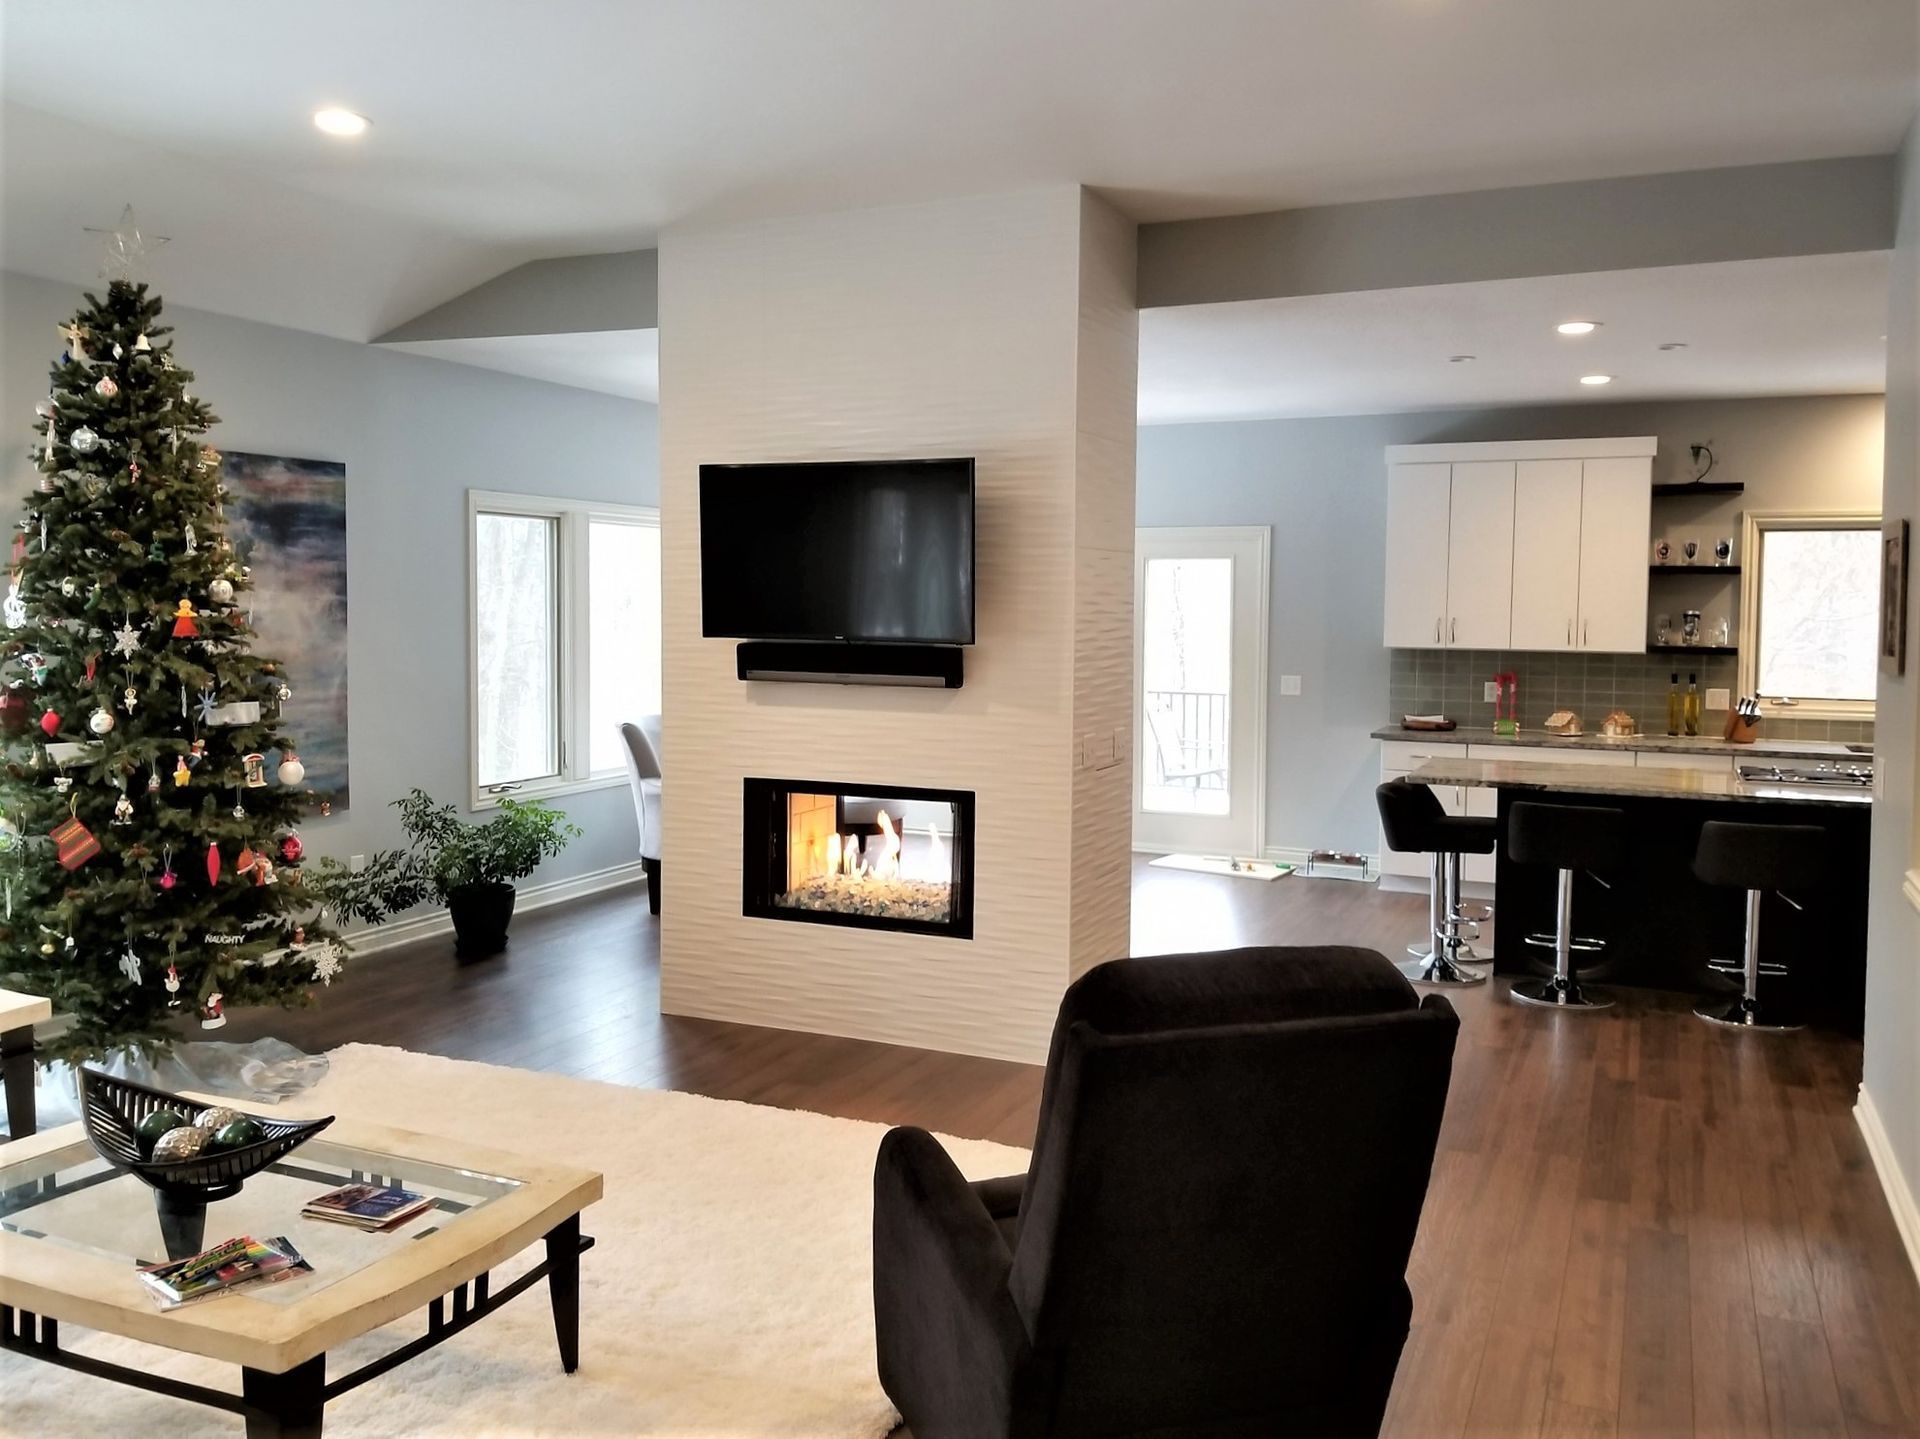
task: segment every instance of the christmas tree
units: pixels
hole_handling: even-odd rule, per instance
[[[336,972],[344,949],[323,922],[323,886],[304,882],[297,822],[310,805],[292,738],[278,724],[289,681],[276,662],[253,653],[246,597],[250,574],[225,533],[219,453],[200,439],[217,418],[188,388],[193,375],[176,363],[159,299],[128,279],[114,279],[103,302],[92,295],[66,326],[48,397],[39,403],[38,481],[13,540],[0,679],[0,728],[6,755],[0,786],[0,985],[47,996],[74,1023],[52,1050],[68,1059],[166,1047],[187,1014],[217,1028],[224,1004],[296,1003]]]

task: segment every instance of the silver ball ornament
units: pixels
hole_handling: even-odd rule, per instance
[[[207,1130],[189,1125],[170,1130],[156,1141],[150,1157],[155,1162],[174,1162],[196,1158],[206,1149],[210,1136]]]
[[[68,444],[73,451],[79,454],[90,454],[102,444],[100,437],[88,427],[83,426],[76,429],[68,439]]]
[[[50,397],[36,402],[35,413],[40,419],[53,419],[57,413],[57,406]]]
[[[304,765],[296,755],[289,754],[278,767],[277,776],[281,783],[290,786],[298,785],[304,780],[306,772]]]
[[[234,596],[234,588],[231,582],[224,578],[217,578],[209,584],[209,597],[216,604],[225,605],[231,602]]]
[[[89,730],[97,736],[104,736],[114,729],[116,722],[115,717],[109,709],[102,707],[93,710],[88,721]]]
[[[246,1117],[238,1111],[228,1107],[216,1106],[204,1111],[194,1118],[193,1126],[213,1134],[227,1125]]]
[[[104,399],[111,399],[117,395],[120,388],[111,375],[103,375],[94,385],[95,394]]]

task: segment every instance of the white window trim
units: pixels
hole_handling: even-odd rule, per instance
[[[621,786],[627,783],[623,766],[594,771],[586,767],[591,753],[588,706],[590,691],[590,593],[588,565],[589,526],[595,522],[660,527],[658,508],[472,489],[467,491],[468,762],[469,806],[473,811],[496,808],[502,798],[541,799]],[[556,578],[560,769],[557,775],[528,781],[483,787],[478,780],[478,726],[477,521],[482,513],[526,516],[556,520]]]
[[[1740,694],[1757,694],[1760,627],[1761,541],[1766,530],[1853,529],[1880,529],[1882,516],[1874,511],[1821,510],[1749,510],[1743,517],[1738,673]],[[1874,700],[1798,699],[1788,703],[1760,696],[1762,715],[1788,719],[1871,722],[1877,717]]]

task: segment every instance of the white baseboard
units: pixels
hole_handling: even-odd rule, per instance
[[[1913,1269],[1920,1278],[1920,1196],[1909,1182],[1901,1167],[1869,1091],[1862,1085],[1854,1112]]]
[[[522,913],[636,883],[645,883],[644,866],[637,860],[572,877],[518,888],[515,913]],[[453,932],[450,916],[444,908],[435,908],[376,926],[349,932],[345,937],[355,956],[376,953],[415,941]]]

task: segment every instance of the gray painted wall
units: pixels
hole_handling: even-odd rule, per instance
[[[1389,652],[1381,644],[1384,584],[1385,448],[1388,444],[1649,434],[1660,437],[1655,480],[1683,479],[1689,442],[1710,442],[1719,458],[1718,477],[1744,479],[1747,495],[1723,502],[1683,501],[1687,516],[1656,514],[1655,526],[1709,537],[1737,533],[1740,507],[1879,507],[1881,486],[1883,401],[1877,395],[1604,405],[1144,427],[1139,435],[1137,521],[1140,526],[1265,525],[1272,527],[1267,844],[1372,851],[1378,844],[1372,790],[1378,779],[1378,748],[1367,733],[1389,719]],[[1302,695],[1281,696],[1280,676],[1302,675]]]
[[[1920,773],[1920,627],[1910,632],[1907,674],[1900,678],[1882,676],[1878,698],[1877,789],[1873,821],[1870,931],[1863,1087],[1882,1123],[1908,1189],[1910,1214],[1920,1205],[1920,917],[1902,893],[1903,871],[1920,865],[1920,815],[1916,814],[1915,793]],[[1913,519],[1920,539],[1920,126],[1910,132],[1902,154],[1899,238],[1893,261],[1886,409],[1885,514]],[[1909,595],[1909,625],[1914,626],[1920,598]]]
[[[1865,156],[1519,187],[1144,225],[1139,236],[1138,303],[1153,307],[1814,254],[1886,250],[1894,242],[1893,156]]]
[[[345,461],[348,478],[352,811],[302,826],[315,851],[342,856],[399,840],[400,831],[385,803],[417,783],[441,799],[463,804],[467,790],[467,639],[464,493],[470,487],[642,504],[658,502],[657,410],[650,405],[192,310],[168,310],[183,363],[197,374],[193,387],[223,419],[211,438],[222,448]],[[0,451],[0,502],[11,516],[36,479],[27,455],[35,401],[45,395],[48,364],[61,348],[56,329],[79,303],[79,291],[65,284],[0,273],[0,425],[10,441]],[[626,863],[637,856],[634,813],[624,784],[564,801],[587,835],[541,869],[536,883]]]

